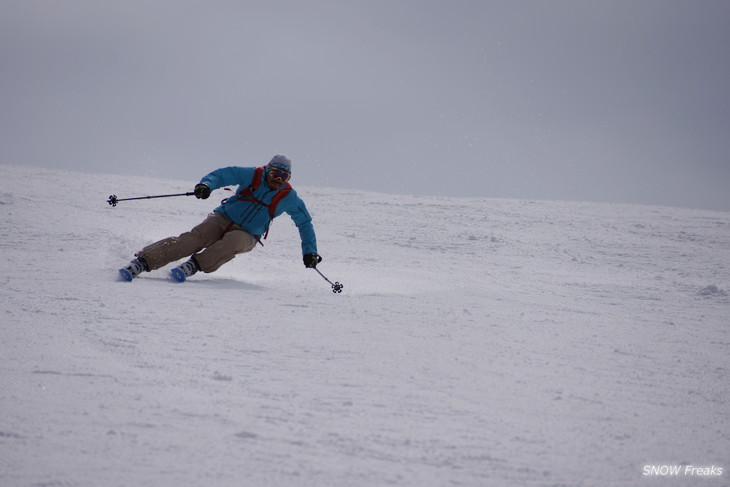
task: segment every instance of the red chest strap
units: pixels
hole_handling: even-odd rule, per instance
[[[287,183],[277,192],[268,204],[255,197],[254,193],[260,186],[264,167],[257,167],[255,170],[252,184],[238,193],[237,200],[258,204],[267,208],[270,219],[274,219],[277,207],[280,201],[286,197],[293,189],[291,185]],[[263,238],[265,239],[268,235],[268,227],[266,233]],[[263,245],[261,241],[258,242]]]

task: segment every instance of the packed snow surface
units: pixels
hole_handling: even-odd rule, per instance
[[[170,266],[125,283],[116,274],[142,246],[194,227],[229,193],[218,189],[208,201],[187,197],[122,202],[114,209],[105,202],[111,193],[119,198],[190,191],[196,182],[88,174],[8,165],[0,166],[0,222],[3,263],[0,278],[0,485],[9,486],[502,486],[730,485],[730,213],[673,208],[608,204],[401,196],[323,188],[297,187],[313,215],[324,275],[346,286],[339,295],[316,272],[303,266],[297,230],[286,214],[275,221],[265,245],[237,258],[212,274],[197,274],[181,284],[168,279]],[[646,465],[686,465],[724,468],[722,476],[669,478],[644,476]]]

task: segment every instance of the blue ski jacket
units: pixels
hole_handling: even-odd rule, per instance
[[[272,220],[267,206],[278,191],[271,190],[265,181],[266,173],[262,171],[260,184],[257,189],[253,192],[253,196],[263,204],[239,199],[239,194],[252,185],[256,167],[225,167],[214,171],[203,177],[200,182],[207,185],[213,190],[229,185],[239,185],[236,194],[224,200],[221,205],[214,210],[240,226],[247,232],[259,239],[266,234]],[[274,218],[285,212],[290,215],[299,231],[303,255],[317,253],[316,237],[311,217],[304,203],[298,196],[295,190],[291,189],[288,195],[279,201],[274,214]]]

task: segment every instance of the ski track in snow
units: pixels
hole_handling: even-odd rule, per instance
[[[127,197],[189,190],[195,182],[75,173],[3,164],[0,182],[0,245],[5,261],[0,279],[0,411],[0,486],[239,486],[525,485],[538,486],[727,485],[730,466],[730,297],[730,213],[610,204],[398,196],[324,188],[297,188],[314,217],[324,274],[345,284],[344,293],[335,296],[325,281],[302,265],[297,230],[285,214],[274,223],[267,243],[209,275],[198,274],[182,285],[167,279],[169,266],[126,284],[115,274],[144,244],[185,231],[203,219],[226,194],[220,189],[207,201],[183,198],[122,202],[114,209],[104,203],[110,194]],[[720,478],[643,478],[643,465],[724,466]]]

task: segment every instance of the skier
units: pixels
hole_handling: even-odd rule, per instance
[[[171,262],[190,256],[189,260],[171,270],[172,277],[181,283],[200,270],[210,274],[239,254],[251,251],[266,236],[271,221],[285,211],[289,214],[299,230],[304,264],[308,268],[314,268],[322,259],[317,253],[316,238],[311,217],[304,203],[288,182],[291,176],[291,160],[283,155],[277,155],[264,167],[229,167],[218,169],[203,177],[193,190],[198,199],[207,199],[213,190],[229,185],[239,185],[235,196],[225,199],[205,220],[190,231],[175,237],[166,238],[143,248],[130,263],[119,271],[124,280],[131,281],[143,271],[149,271],[161,268]]]

